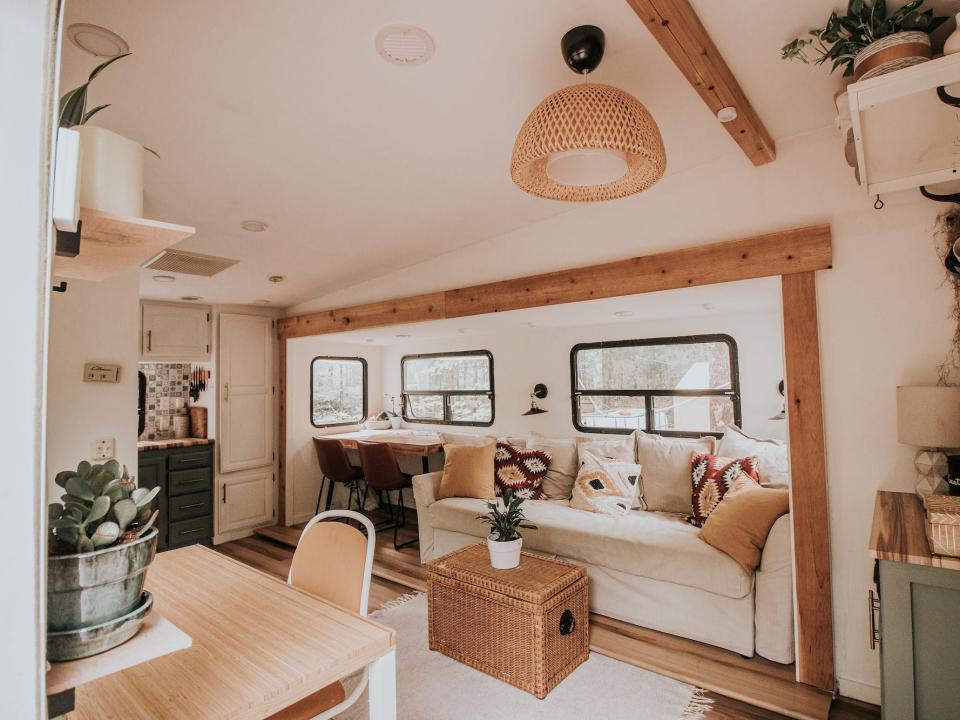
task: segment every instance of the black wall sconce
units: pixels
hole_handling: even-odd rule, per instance
[[[785,388],[785,384],[784,380],[780,380],[777,390],[783,401],[781,411],[777,414],[769,418],[769,420],[786,420]]]
[[[537,403],[537,399],[542,399],[546,397],[548,393],[547,385],[540,383],[535,385],[532,393],[530,393],[531,403],[530,409],[521,415],[527,416],[545,413],[547,410],[539,407]]]

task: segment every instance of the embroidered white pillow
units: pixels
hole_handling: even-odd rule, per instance
[[[587,451],[581,455],[582,462],[573,489],[570,507],[608,515],[626,515],[639,498],[641,509],[646,509],[642,502],[641,479],[641,466],[635,463],[596,455]]]

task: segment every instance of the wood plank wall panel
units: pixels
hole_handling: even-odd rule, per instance
[[[795,576],[797,602],[796,613],[798,633],[797,660],[798,680],[830,692],[835,688],[828,508],[815,274],[809,272],[782,276],[782,290],[786,383],[791,478],[791,510],[793,518]]]
[[[706,31],[688,0],[626,0],[667,54],[673,61],[709,108],[714,115],[722,108],[730,106],[737,108],[737,119],[722,125],[755,166],[775,160],[775,144],[744,92]]]

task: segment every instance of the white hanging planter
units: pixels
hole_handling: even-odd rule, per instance
[[[496,569],[509,569],[517,567],[520,562],[522,543],[522,537],[512,541],[503,542],[496,539],[491,534],[487,539],[487,543],[492,567]]]
[[[141,144],[101,127],[85,125],[79,128],[81,148],[80,189],[80,206],[117,216],[139,218],[143,216],[143,171],[144,149]]]

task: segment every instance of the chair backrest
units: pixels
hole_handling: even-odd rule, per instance
[[[330,510],[317,515],[308,522],[301,535],[295,552],[288,577],[288,583],[366,617],[367,612],[376,538],[374,524],[362,514],[347,510]],[[346,518],[360,522],[366,530],[366,538],[360,530],[346,523],[323,521],[335,518]]]
[[[321,471],[324,476],[335,482],[344,482],[353,478],[356,469],[351,465],[343,447],[338,440],[315,437],[314,442],[316,452]]]
[[[388,443],[359,441],[357,442],[364,478],[368,485],[378,490],[392,490],[400,488],[408,483],[407,478],[400,470],[395,453]]]

